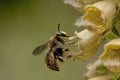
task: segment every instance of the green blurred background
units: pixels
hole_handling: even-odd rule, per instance
[[[61,29],[71,35],[75,32],[73,31],[79,28],[74,27],[73,24],[75,21],[80,15],[75,9],[70,6],[64,4],[63,0],[0,0],[0,80],[82,80],[83,78],[83,74],[85,71],[86,67],[84,66],[86,62],[82,62],[78,60],[73,61],[72,59],[68,60],[63,64],[59,63],[59,66],[61,71],[57,72],[51,70],[47,68],[44,59],[46,52],[44,52],[39,56],[33,56],[32,54],[32,50],[33,52],[34,48],[43,43],[47,42],[50,36],[52,36],[57,30],[57,25],[61,23]]]

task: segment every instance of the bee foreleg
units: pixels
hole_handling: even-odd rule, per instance
[[[80,39],[78,37],[74,36],[70,37],[69,37],[67,41],[66,40],[65,44],[73,44],[77,43]]]

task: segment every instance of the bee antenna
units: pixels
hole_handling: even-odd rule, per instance
[[[58,32],[60,32],[60,24],[58,24]]]

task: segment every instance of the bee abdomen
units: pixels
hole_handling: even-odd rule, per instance
[[[56,71],[60,71],[58,66],[56,62],[55,55],[54,57],[53,53],[49,53],[49,51],[47,55],[45,58],[46,63],[48,68],[50,68],[52,70]]]

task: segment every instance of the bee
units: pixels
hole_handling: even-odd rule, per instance
[[[65,57],[69,58],[72,56],[69,55],[65,56],[64,54],[70,51],[68,48],[64,48],[64,46],[69,37],[66,33],[67,32],[60,31],[60,23],[58,26],[58,31],[51,37],[50,38],[48,42],[44,44],[39,46],[36,48],[35,49],[32,54],[34,55],[38,55],[42,53],[47,47],[48,49],[48,51],[45,58],[46,63],[48,68],[50,68],[50,69],[55,71],[59,71],[59,68],[57,64],[57,60],[61,62],[64,62],[64,58],[67,58]]]

